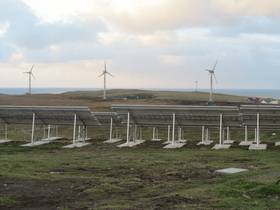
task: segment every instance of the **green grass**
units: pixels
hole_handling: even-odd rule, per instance
[[[152,99],[161,100],[165,100],[190,101],[195,102],[208,101],[209,97],[209,92],[194,92],[190,91],[186,92],[180,91],[154,91],[148,90],[126,89],[113,89],[107,91],[108,98],[115,99],[121,99],[125,98],[142,100],[140,99],[152,100]],[[92,99],[92,98],[96,99],[102,97],[103,93],[103,90],[96,91],[81,91],[69,92],[62,94],[69,97],[84,99],[82,98]],[[221,94],[214,94],[215,101],[220,102],[235,102],[248,103],[248,97],[231,95]]]
[[[5,196],[0,196],[0,206],[11,206],[17,203],[16,200],[13,199],[13,198]]]
[[[24,206],[28,208],[40,207],[44,209],[56,207],[62,209],[193,209],[277,209],[280,205],[280,185],[276,183],[280,178],[279,150],[275,149],[262,152],[254,152],[236,148],[226,151],[213,151],[208,148],[185,148],[171,151],[163,150],[160,144],[148,142],[136,148],[124,149],[119,149],[112,145],[105,145],[96,140],[91,146],[85,148],[70,150],[61,149],[62,143],[52,144],[34,148],[21,148],[18,143],[9,144],[0,146],[0,186],[7,184],[8,190],[1,190],[0,208],[14,206],[16,210]],[[214,173],[214,170],[226,167],[235,167],[248,168],[249,172],[232,175],[222,175]],[[51,195],[55,192],[55,196]]]

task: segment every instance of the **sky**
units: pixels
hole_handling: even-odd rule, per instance
[[[101,88],[103,84],[103,79],[98,77],[104,69],[104,62],[106,60],[108,71],[115,76],[108,78],[108,88],[164,88],[168,89],[185,88],[194,88],[197,80],[200,88],[209,88],[209,76],[205,69],[211,68],[218,59],[216,73],[217,81],[215,88],[223,89],[228,88],[241,89],[245,88],[270,89],[280,89],[280,0],[122,0],[0,0],[0,87],[24,87],[28,85],[27,75],[22,73],[35,65],[34,72],[36,78],[33,82],[34,87],[54,87]]]

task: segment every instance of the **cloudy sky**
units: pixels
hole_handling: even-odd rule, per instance
[[[109,71],[116,76],[109,79],[109,87],[114,88],[193,88],[197,79],[201,88],[208,88],[208,74],[204,70],[211,67],[218,58],[217,75],[218,81],[217,88],[280,88],[280,0],[275,0],[0,0],[0,60],[1,82],[0,87],[25,87],[27,82],[27,75],[21,73],[35,64],[35,76],[34,87],[79,87],[94,88],[102,86],[102,79],[97,77],[103,69],[103,61],[107,61]]]

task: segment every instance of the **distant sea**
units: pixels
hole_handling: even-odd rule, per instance
[[[280,90],[274,89],[217,89],[216,88],[215,93],[219,93],[226,94],[242,96],[255,97],[275,98],[280,99]],[[72,91],[88,91],[99,90],[101,89],[93,88],[33,88],[32,92],[35,94],[57,94]],[[0,94],[17,95],[22,95],[26,93],[28,89],[24,88],[0,88]],[[157,89],[153,88],[149,89],[148,88],[144,88],[144,90],[148,90],[169,91],[175,91],[190,92],[195,90],[193,89],[167,89],[161,88]],[[206,89],[200,89],[198,91],[203,92],[207,92],[210,90]]]

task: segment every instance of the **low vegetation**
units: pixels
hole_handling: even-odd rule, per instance
[[[279,183],[280,175],[279,150],[272,147],[271,143],[268,151],[254,152],[235,146],[227,151],[214,151],[207,147],[197,147],[191,140],[184,148],[170,151],[162,149],[161,142],[147,142],[135,148],[120,149],[113,145],[104,145],[101,140],[94,140],[90,146],[80,149],[68,150],[60,148],[68,142],[59,142],[34,148],[26,148],[20,147],[20,142],[0,146],[0,209],[113,209],[257,209],[278,209],[280,205],[280,187]],[[217,174],[214,170],[228,167],[235,167],[248,168],[248,172],[232,175],[225,175]]]
[[[280,172],[279,149],[271,146],[280,134],[273,135],[263,132],[261,138],[266,140],[269,145],[269,150],[260,152],[251,151],[238,147],[236,143],[229,151],[214,151],[209,147],[197,147],[196,144],[200,138],[199,130],[187,131],[184,137],[190,140],[184,148],[173,150],[164,150],[161,143],[148,141],[136,148],[120,149],[113,145],[105,145],[102,141],[106,139],[108,134],[108,129],[89,129],[89,135],[95,138],[90,146],[72,150],[62,149],[63,145],[68,144],[69,140],[64,140],[34,148],[21,148],[22,141],[29,139],[28,127],[10,126],[9,137],[18,141],[0,146],[0,209],[57,210],[90,209],[134,210],[143,209],[148,210],[167,209],[279,209],[280,203]],[[116,90],[109,93],[110,100],[104,101],[100,99],[101,92],[90,92],[70,93],[54,95],[10,96],[4,95],[0,96],[0,104],[21,105],[63,105],[88,106],[95,111],[109,110],[112,103],[169,104],[206,104],[208,93],[155,92],[134,90],[128,91]],[[247,102],[247,97],[240,97],[219,95],[215,96],[220,104],[238,104]],[[215,170],[228,167],[247,168],[248,172],[231,175],[216,174]],[[242,140],[244,131],[235,131],[232,135],[233,139]],[[61,135],[71,138],[71,128],[64,128]],[[151,130],[144,130],[144,138],[147,140],[151,139]],[[166,131],[161,130],[160,135],[163,139],[166,135]],[[43,131],[38,127],[35,136],[39,138],[39,133]],[[212,137],[217,139],[217,133],[213,132]],[[253,132],[250,132],[249,138],[253,139]]]

